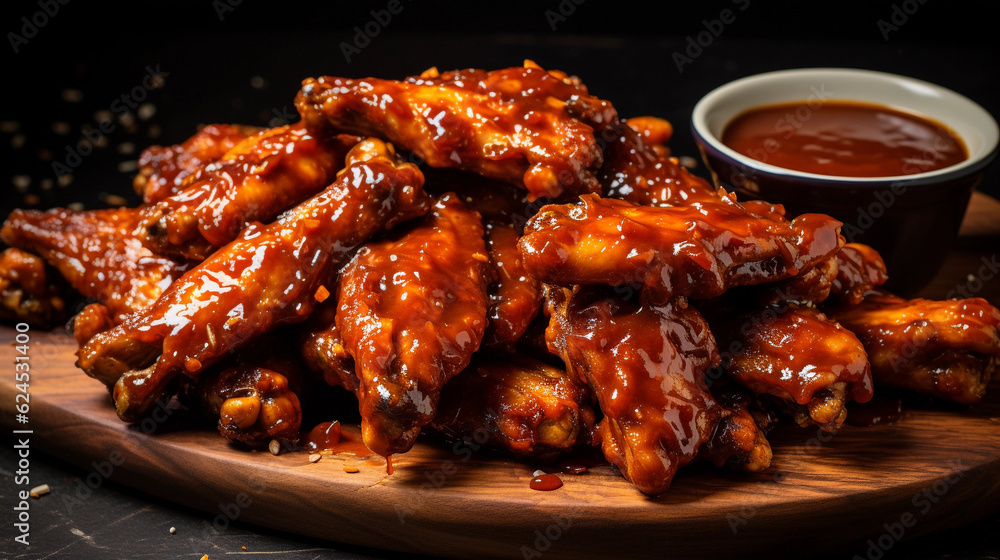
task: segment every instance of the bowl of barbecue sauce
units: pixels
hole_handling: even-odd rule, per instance
[[[692,117],[693,135],[716,184],[738,193],[740,199],[757,198],[784,205],[787,217],[816,212],[827,214],[843,222],[841,232],[848,242],[866,243],[876,248],[886,261],[890,278],[888,286],[903,295],[915,293],[931,281],[952,247],[972,193],[996,155],[1000,133],[993,117],[974,101],[941,86],[903,76],[866,70],[835,68],[811,68],[772,72],[739,79],[713,90],[696,105]]]

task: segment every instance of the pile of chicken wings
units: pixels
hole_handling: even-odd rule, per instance
[[[305,80],[295,100],[300,122],[269,129],[223,124],[206,126],[181,145],[146,149],[134,185],[144,201],[137,207],[95,210],[12,211],[0,234],[7,247],[0,256],[0,318],[51,327],[72,317],[80,369],[109,387],[118,416],[127,423],[141,420],[158,400],[174,396],[216,418],[221,435],[251,446],[301,438],[306,405],[333,419],[341,413],[306,397],[318,383],[340,387],[355,394],[365,446],[386,458],[409,451],[423,431],[460,439],[486,432],[491,447],[536,462],[558,460],[580,447],[595,446],[644,494],[666,491],[678,469],[696,460],[754,473],[768,468],[772,457],[767,431],[781,421],[837,432],[853,402],[866,403],[880,387],[914,391],[968,405],[980,402],[1000,357],[1000,312],[984,300],[906,300],[881,289],[888,272],[876,250],[844,241],[837,220],[819,213],[787,217],[781,204],[740,200],[687,171],[669,152],[670,123],[653,117],[622,119],[609,101],[593,96],[578,78],[528,62],[524,66],[497,70],[428,71],[400,81],[325,77]]]

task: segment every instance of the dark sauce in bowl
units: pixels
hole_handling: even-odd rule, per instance
[[[848,177],[888,177],[910,175],[949,167],[968,159],[968,152],[962,140],[946,126],[922,116],[875,104],[847,101],[785,103],[758,107],[736,116],[724,129],[721,140],[727,146],[743,155],[777,167],[815,174]]]

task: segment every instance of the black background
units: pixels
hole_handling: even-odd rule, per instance
[[[341,45],[354,43],[358,28],[376,29],[371,10],[384,10],[389,2],[262,3],[234,0],[132,3],[68,1],[58,12],[14,53],[8,37],[3,49],[5,87],[0,119],[17,131],[0,133],[4,209],[27,206],[45,207],[80,202],[87,207],[106,206],[109,193],[134,204],[129,163],[149,143],[179,143],[204,123],[225,122],[265,125],[277,118],[297,120],[292,102],[302,78],[319,75],[400,78],[436,65],[440,69],[519,65],[525,58],[580,76],[595,94],[611,100],[623,116],[650,114],[667,118],[675,125],[674,153],[697,155],[688,129],[690,111],[701,95],[730,80],[759,72],[805,66],[844,66],[889,71],[935,82],[972,98],[996,116],[1000,111],[997,33],[988,2],[899,1],[790,3],[756,0],[674,3],[642,3],[565,0],[460,3],[399,1],[402,8],[348,63]],[[96,148],[73,169],[72,182],[59,183],[52,162],[67,163],[68,151],[82,139],[81,128],[96,126],[118,98],[142,84],[148,66],[167,73],[163,87],[144,94],[156,114],[129,127],[116,120],[105,148]],[[674,57],[727,8],[736,18],[679,72]],[[23,33],[23,20],[42,10],[37,1],[5,3],[4,32]],[[996,171],[989,173],[980,190],[1000,195]],[[883,33],[878,20],[892,23],[894,13],[900,28]],[[67,88],[82,94],[76,103],[63,99]],[[119,153],[120,144],[134,147],[132,153]],[[264,87],[253,87],[254,76],[263,79]]]
[[[731,80],[759,72],[798,67],[831,66],[864,68],[903,74],[940,84],[974,99],[994,115],[1000,115],[1000,42],[991,2],[900,1],[834,2],[701,1],[645,3],[556,0],[529,2],[400,2],[403,8],[348,62],[342,50],[387,2],[264,3],[194,2],[89,2],[70,0],[23,44],[14,53],[9,37],[2,46],[3,76],[0,141],[0,219],[13,207],[46,207],[79,203],[88,208],[139,201],[131,187],[131,164],[146,145],[180,143],[204,123],[231,122],[265,126],[277,119],[297,120],[292,102],[302,78],[319,75],[403,77],[436,65],[441,70],[465,67],[495,68],[520,64],[526,58],[580,76],[595,95],[611,100],[623,116],[650,114],[667,118],[675,125],[674,154],[697,155],[688,127],[691,109],[703,94]],[[147,512],[129,522],[127,531],[104,531],[101,543],[120,551],[107,557],[137,557],[143,549],[156,558],[192,556],[190,544],[164,532],[167,525],[201,527],[199,515],[109,484],[78,519],[58,517],[34,559],[67,545],[68,558],[100,554],[69,533],[67,528],[98,519],[117,519],[127,511]],[[78,145],[83,127],[94,126],[117,99],[141,85],[148,65],[167,73],[163,86],[146,94],[155,113],[130,125],[117,120],[104,148],[97,148],[74,168],[71,181],[58,182],[51,164],[66,161],[67,149]],[[966,529],[894,549],[886,558],[982,558],[998,556],[1000,532],[996,518]],[[237,526],[204,550],[235,551],[239,542],[252,542],[256,550],[311,550],[304,553],[287,552],[283,558],[311,558],[318,553],[340,557],[372,557],[380,554]],[[728,8],[736,17],[680,72],[673,57]],[[37,1],[4,3],[0,20],[4,33],[22,33],[23,20],[43,10]],[[68,482],[82,473],[48,458],[44,469]],[[1000,197],[1000,172],[992,168],[979,189]],[[885,37],[877,22],[893,20],[902,24]],[[137,545],[134,534],[144,534],[149,539]]]

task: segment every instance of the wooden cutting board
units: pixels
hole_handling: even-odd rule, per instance
[[[845,553],[874,558],[898,541],[962,524],[1000,511],[1000,387],[993,386],[987,402],[971,410],[943,405],[911,406],[899,422],[863,427],[846,426],[833,437],[813,429],[784,428],[771,434],[774,462],[768,472],[750,475],[699,465],[682,469],[669,491],[656,499],[643,496],[608,465],[595,465],[584,475],[561,475],[565,486],[552,492],[532,491],[527,484],[538,467],[475,450],[420,441],[410,453],[394,458],[395,474],[386,476],[384,461],[337,453],[310,464],[305,450],[276,455],[231,446],[216,433],[187,426],[181,411],[167,406],[141,425],[129,426],[117,420],[104,387],[74,367],[76,343],[67,335],[31,331],[28,351],[31,363],[29,424],[16,423],[14,404],[18,389],[10,372],[0,376],[0,420],[8,430],[29,429],[30,445],[92,472],[144,492],[205,511],[206,522],[222,530],[234,519],[293,533],[385,549],[468,558],[690,558],[721,555]],[[925,295],[939,297],[976,272],[987,247],[1000,248],[1000,202],[978,195],[973,199],[958,248]],[[1,364],[13,372],[15,331],[0,328]],[[1000,279],[984,283],[979,293],[997,304],[1000,294]],[[360,472],[346,473],[344,462],[356,464]]]

